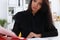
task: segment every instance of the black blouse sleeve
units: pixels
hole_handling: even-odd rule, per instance
[[[49,37],[58,36],[58,32],[54,25],[52,23],[51,26],[44,29],[47,30],[47,31],[42,34],[42,37]]]
[[[15,21],[12,31],[18,36],[19,32],[20,34],[21,29],[20,28],[21,18],[21,14],[18,12],[17,14],[13,16],[14,21]]]

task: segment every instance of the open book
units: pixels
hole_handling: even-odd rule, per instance
[[[0,26],[0,34],[2,34],[13,37],[17,37],[17,35],[15,33],[10,30],[8,30]]]

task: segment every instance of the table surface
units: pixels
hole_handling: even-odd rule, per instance
[[[12,37],[0,37],[0,40],[11,40],[15,39],[16,40],[16,39],[19,40],[18,38],[14,38],[12,39]],[[26,40],[48,40],[48,38],[26,38]]]

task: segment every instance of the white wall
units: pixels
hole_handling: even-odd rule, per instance
[[[59,17],[60,13],[60,0],[49,0],[53,3],[51,3],[51,8],[52,12],[56,12]]]
[[[14,7],[18,6],[18,0],[8,0],[9,4],[8,2],[9,6],[10,7]]]
[[[7,19],[7,0],[0,0],[0,19]]]

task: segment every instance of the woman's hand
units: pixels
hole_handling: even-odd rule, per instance
[[[33,36],[36,38],[41,38],[42,36],[42,34],[37,34]]]
[[[37,38],[41,38],[42,35],[41,34],[37,34],[32,32],[31,31],[27,37],[28,38],[33,38],[33,37]]]
[[[28,38],[33,38],[36,34],[32,32],[31,31],[27,37]]]

